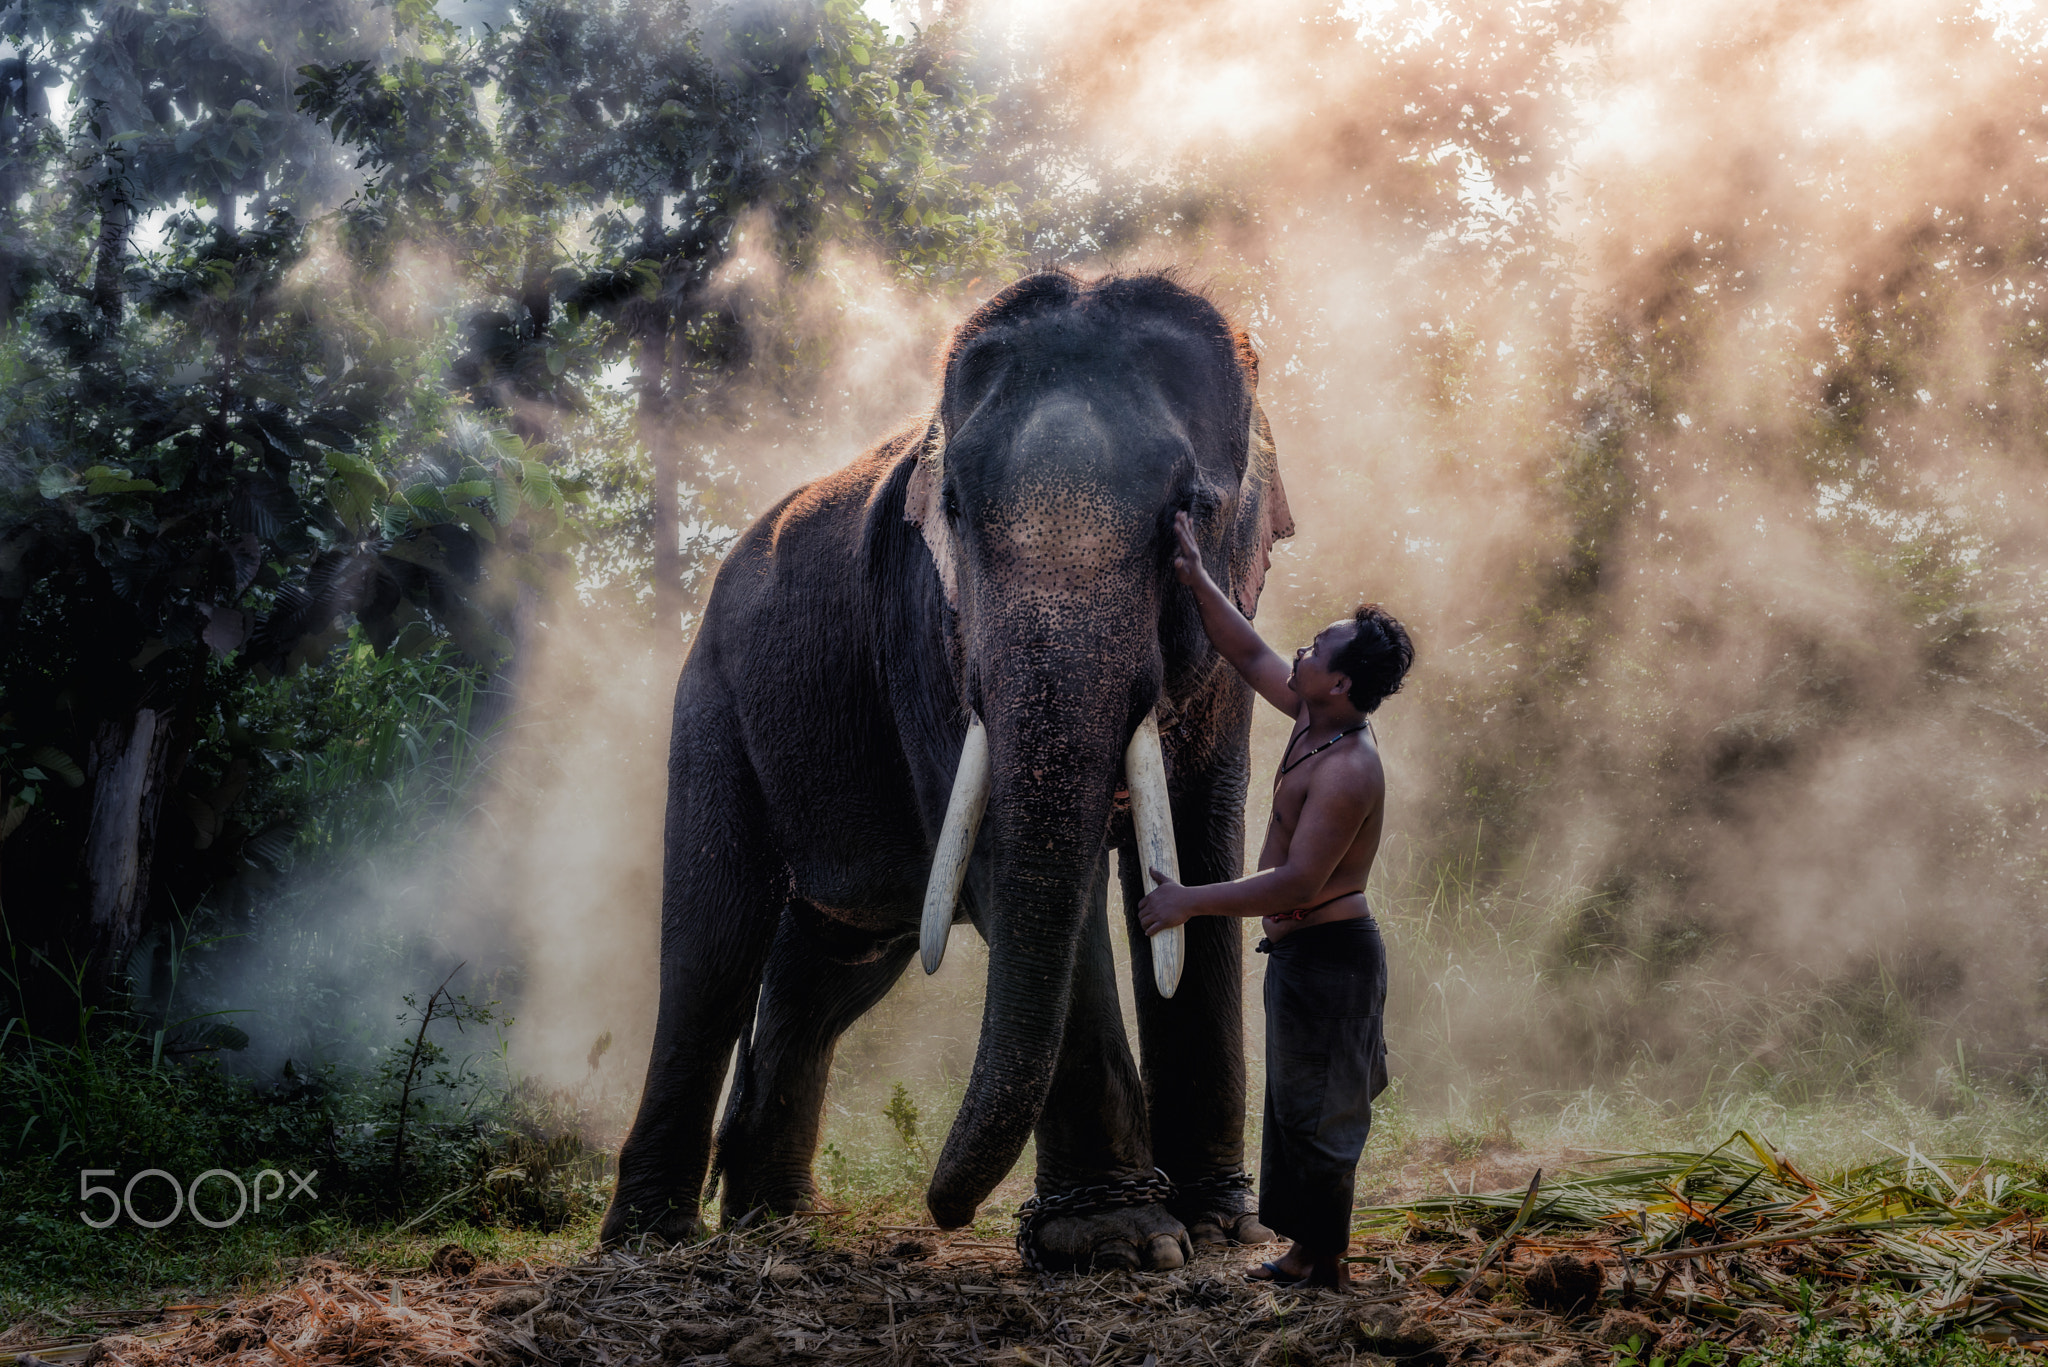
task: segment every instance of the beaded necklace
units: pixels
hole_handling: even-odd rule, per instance
[[[1299,739],[1307,734],[1306,730],[1290,739],[1275,781],[1276,788],[1279,780],[1295,768],[1347,737],[1369,728],[1371,724],[1369,720],[1355,727],[1340,732],[1329,740],[1315,747],[1290,763],[1288,758]]]

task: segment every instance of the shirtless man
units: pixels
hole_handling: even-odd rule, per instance
[[[1256,1281],[1344,1287],[1355,1171],[1370,1126],[1370,1102],[1387,1083],[1382,1019],[1387,977],[1383,943],[1363,892],[1381,837],[1385,780],[1367,716],[1398,689],[1414,655],[1406,629],[1375,605],[1328,626],[1287,665],[1207,574],[1186,513],[1176,519],[1176,575],[1195,593],[1209,640],[1265,700],[1294,718],[1295,726],[1275,781],[1272,815],[1256,874],[1226,883],[1186,887],[1152,871],[1158,886],[1139,903],[1138,917],[1148,935],[1201,915],[1262,917],[1265,934],[1257,949],[1270,955],[1264,986],[1267,1072],[1260,1179],[1262,1222],[1292,1241],[1286,1253],[1247,1274]]]

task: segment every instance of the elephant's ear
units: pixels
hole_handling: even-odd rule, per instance
[[[939,419],[935,413],[929,422],[925,436],[917,451],[916,462],[905,488],[905,521],[919,528],[939,575],[948,604],[957,608],[958,596],[953,539],[941,506],[943,480],[944,432]]]
[[[1254,400],[1248,438],[1248,453],[1239,504],[1251,525],[1244,528],[1240,541],[1244,556],[1242,571],[1237,575],[1236,604],[1248,619],[1254,617],[1271,561],[1271,548],[1275,541],[1294,535],[1295,527],[1281,475],[1269,424],[1261,408]],[[1255,377],[1257,357],[1253,354],[1249,368]]]
[[[1255,392],[1258,384],[1260,360],[1248,331],[1240,329],[1235,335],[1236,350],[1240,363],[1243,368],[1250,388]]]

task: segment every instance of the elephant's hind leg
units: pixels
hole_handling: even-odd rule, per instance
[[[672,1242],[694,1239],[701,1231],[700,1207],[710,1155],[713,1117],[735,1043],[752,1012],[786,887],[786,868],[769,841],[765,807],[727,709],[690,695],[688,678],[677,711],[666,825],[658,1020],[641,1104],[620,1152],[617,1188],[600,1230],[601,1243],[610,1244],[635,1234],[650,1234]]]
[[[719,1133],[718,1160],[724,1183],[722,1210],[726,1223],[758,1210],[782,1212],[809,1208],[815,1200],[812,1166],[819,1139],[826,1088],[838,1036],[889,992],[915,952],[915,934],[882,939],[835,924],[814,908],[798,901],[784,911],[773,943],[751,1045],[743,1050]]]

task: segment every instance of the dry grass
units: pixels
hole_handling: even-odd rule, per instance
[[[1598,1160],[1525,1190],[1473,1191],[1446,1170],[1447,1191],[1362,1211],[1350,1292],[1298,1290],[1245,1281],[1251,1250],[1209,1251],[1178,1272],[1045,1277],[1027,1272],[1009,1240],[840,1216],[797,1218],[672,1249],[612,1250],[553,1267],[502,1263],[479,1271],[455,1245],[438,1252],[428,1273],[391,1278],[318,1259],[296,1267],[290,1288],[182,1313],[99,1341],[82,1336],[31,1347],[17,1362],[78,1360],[108,1367],[160,1367],[189,1363],[307,1367],[419,1364],[757,1367],[789,1361],[897,1364],[1328,1364],[1398,1358],[1558,1367],[1759,1347],[1798,1328],[1834,1324],[1858,1335],[1965,1331],[1993,1344],[2048,1343],[2048,1196],[2039,1170],[1996,1161],[1932,1159],[1916,1151],[1832,1178],[1813,1178],[1762,1140],[1741,1133],[1716,1150]],[[1467,1182],[1502,1154],[1472,1161]]]
[[[160,1367],[188,1363],[261,1363],[269,1367],[385,1363],[430,1367],[480,1363],[477,1347],[485,1333],[490,1299],[506,1290],[536,1284],[536,1273],[522,1268],[497,1268],[478,1276],[470,1256],[452,1244],[454,1266],[445,1255],[427,1275],[387,1278],[325,1259],[306,1259],[294,1272],[290,1289],[205,1305],[175,1307],[121,1333],[98,1338],[71,1336],[18,1347],[0,1359],[28,1367],[37,1362],[82,1363],[90,1367]]]

